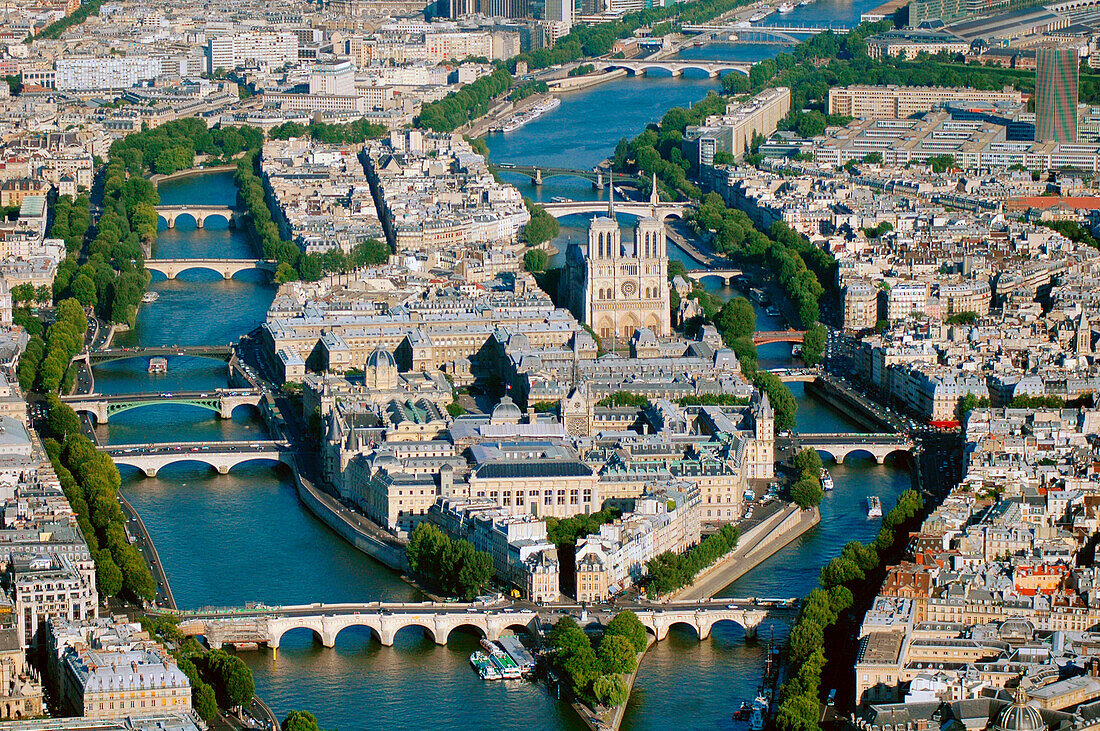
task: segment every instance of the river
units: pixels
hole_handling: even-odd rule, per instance
[[[347,545],[301,507],[285,474],[262,464],[241,466],[222,476],[195,462],[166,467],[153,480],[125,468],[123,490],[142,516],[154,540],[180,607],[224,606],[256,601],[272,604],[416,598],[416,592],[393,573]],[[276,658],[269,650],[242,654],[255,673],[258,693],[282,716],[291,709],[311,709],[324,727],[354,730],[441,727],[460,729],[581,729],[570,709],[533,683],[484,683],[468,668],[467,657],[477,644],[475,637],[456,631],[446,646],[437,646],[416,628],[400,632],[393,648],[382,647],[364,631],[351,628],[340,635],[335,649],[320,648],[307,630],[288,633]],[[677,627],[645,656],[623,726],[628,729],[734,728],[730,715],[755,689],[763,662],[763,644],[746,643],[739,627],[719,625],[705,643]],[[708,79],[650,78],[622,80],[566,96],[561,108],[508,137],[488,139],[493,159],[588,168],[609,154],[620,137],[632,135],[667,108],[699,99],[717,83]],[[879,494],[888,507],[909,482],[908,472],[893,463],[882,466],[854,459],[831,469],[838,488],[824,498],[822,524],[722,592],[724,596],[788,596],[805,594],[814,585],[818,566],[850,539],[870,539],[878,523],[865,518],[862,503],[867,494]],[[260,273],[246,272],[227,282],[213,273],[194,270],[167,282],[158,275],[151,287],[161,297],[142,308],[135,329],[118,337],[118,345],[148,345],[228,343],[260,324],[275,292]],[[111,443],[208,439],[248,439],[265,432],[261,419],[247,406],[227,420],[188,406],[167,405],[124,412],[99,429],[100,438]],[[225,384],[225,365],[209,360],[173,357],[167,374],[150,376],[139,359],[96,366],[96,389],[106,393],[214,388]],[[245,257],[253,253],[245,237],[215,220],[199,231],[186,219],[175,230],[161,230],[155,256],[176,258]],[[218,173],[164,182],[159,188],[164,203],[232,204],[235,195],[231,174]],[[841,414],[809,398],[794,384],[799,403],[798,428],[804,432],[852,429]],[[526,184],[524,193],[542,200],[558,194],[578,199],[598,195],[584,181],[554,177],[540,190]],[[777,52],[777,46],[714,46],[740,54]],[[765,622],[760,637],[785,637],[785,623]],[[563,227],[563,237],[583,235],[583,218]],[[857,15],[871,3],[835,5]]]

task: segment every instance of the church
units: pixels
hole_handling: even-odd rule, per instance
[[[607,215],[594,218],[589,227],[586,247],[576,243],[570,244],[560,286],[563,300],[578,319],[589,326],[610,349],[614,342],[624,345],[639,328],[649,328],[657,337],[671,336],[669,284],[667,274],[668,264],[664,223],[656,215],[659,203],[655,177],[650,200],[654,213],[639,220],[631,242],[624,242],[614,212],[614,187],[612,183]]]

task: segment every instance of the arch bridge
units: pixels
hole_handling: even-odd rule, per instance
[[[743,274],[742,270],[734,268],[714,268],[710,269],[689,272],[689,276],[696,279],[701,280],[707,277],[715,277],[720,279],[726,287],[730,286],[735,279]]]
[[[251,442],[195,442],[106,445],[98,447],[100,451],[110,456],[117,466],[129,466],[140,470],[149,478],[155,477],[161,468],[181,462],[197,462],[209,465],[220,474],[228,474],[232,468],[243,463],[258,460],[279,462],[290,464],[293,458],[286,441],[260,440]]]
[[[656,61],[632,60],[612,60],[595,64],[605,70],[624,69],[631,75],[644,75],[653,70],[667,71],[674,77],[682,76],[685,71],[698,71],[706,74],[712,78],[720,76],[724,72],[737,72],[747,76],[754,64],[749,62],[689,61],[660,60]]]
[[[577,169],[514,164],[508,163],[489,163],[490,171],[512,173],[529,177],[535,185],[541,185],[544,179],[555,177],[577,177],[591,182],[596,189],[605,189],[607,181],[606,171],[599,168],[585,170]],[[637,182],[637,178],[620,174],[615,177],[621,182]]]
[[[208,218],[215,217],[225,219],[230,227],[236,226],[247,214],[247,212],[230,206],[206,205],[163,205],[154,207],[160,218],[165,220],[168,229],[175,228],[178,218],[189,215],[195,222],[197,228],[203,229]]]
[[[551,622],[561,617],[550,608],[534,610],[526,606],[498,605],[492,606],[430,603],[412,604],[375,603],[366,604],[323,604],[219,610],[181,613],[180,629],[186,633],[205,636],[210,647],[229,645],[264,645],[277,650],[285,633],[297,629],[308,629],[324,647],[334,647],[339,633],[350,627],[367,627],[383,646],[392,646],[397,632],[409,627],[420,627],[436,644],[445,644],[453,631],[462,627],[474,629],[487,639],[497,640],[508,630],[519,629],[534,632],[541,621]],[[715,624],[725,621],[733,622],[743,627],[747,636],[753,636],[759,623],[767,616],[769,610],[759,607],[737,607],[700,602],[687,605],[665,605],[659,608],[635,608],[638,619],[658,641],[664,640],[673,626],[682,625],[693,628],[700,640],[708,638]]]
[[[242,405],[258,406],[263,397],[262,393],[255,389],[216,389],[211,392],[196,392],[142,393],[128,394],[63,396],[61,400],[76,411],[92,414],[100,424],[107,423],[112,415],[143,407],[166,404],[176,404],[194,406],[216,412],[220,418],[230,418],[234,409]]]
[[[784,342],[791,343],[802,343],[805,331],[790,330],[784,331],[758,331],[754,333],[753,340],[756,345],[762,345],[772,343]]]
[[[915,445],[913,440],[904,435],[883,433],[801,433],[797,439],[800,447],[808,447],[832,457],[837,464],[842,464],[847,457],[854,453],[865,453],[872,457],[879,464],[883,464],[888,456],[896,452],[911,453]]]
[[[691,210],[687,203],[668,203],[662,202],[655,206],[649,202],[617,201],[613,204],[615,212],[642,217],[654,216],[661,220],[671,217],[683,218],[686,211]],[[608,212],[608,205],[606,201],[576,201],[572,202],[540,204],[547,213],[557,218],[573,215],[604,213]]]
[[[273,275],[277,268],[277,262],[268,260],[234,259],[147,259],[144,263],[147,270],[163,274],[169,280],[173,279],[182,272],[197,269],[206,269],[219,274],[225,279],[230,279],[241,271],[252,270],[263,271]]]

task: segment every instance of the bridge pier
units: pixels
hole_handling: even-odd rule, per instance
[[[535,168],[535,176],[533,182],[534,186],[541,186],[543,183],[542,172],[540,168]]]
[[[595,189],[600,190],[604,190],[605,186],[603,178],[602,170],[597,170],[596,178],[593,184]]]
[[[175,228],[176,220],[176,216],[165,217],[166,223],[166,228],[170,230]]]
[[[196,224],[196,228],[200,230],[204,229],[205,216],[197,215],[195,216]]]
[[[143,470],[147,478],[155,478],[157,474],[158,470],[156,467],[147,467]]]
[[[218,473],[222,475],[227,475],[230,470],[230,466],[226,464],[220,464],[215,467]]]

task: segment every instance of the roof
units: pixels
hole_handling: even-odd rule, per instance
[[[579,461],[538,460],[534,461],[502,461],[485,463],[476,470],[476,477],[484,479],[534,477],[566,477],[589,476],[594,474],[592,468]]]

